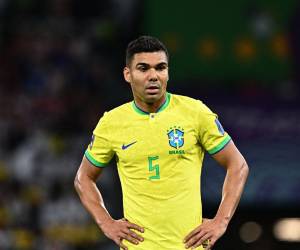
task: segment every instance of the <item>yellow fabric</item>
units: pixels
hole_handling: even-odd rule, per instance
[[[94,131],[94,139],[87,149],[86,156],[95,166],[101,167],[110,161],[115,154],[122,187],[123,195],[124,215],[128,220],[145,228],[144,237],[145,241],[136,246],[125,241],[130,250],[184,250],[183,238],[192,230],[202,223],[202,211],[200,191],[200,178],[203,158],[205,151],[213,152],[222,149],[231,138],[217,127],[216,120],[217,116],[210,111],[202,102],[188,97],[168,94],[169,103],[161,112],[149,114],[139,111],[132,101],[104,114]],[[181,136],[177,136],[182,132]]]

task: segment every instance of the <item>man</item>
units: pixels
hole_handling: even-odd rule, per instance
[[[210,111],[202,102],[188,97],[171,94],[166,91],[168,79],[168,53],[166,48],[158,39],[147,36],[142,36],[128,44],[126,60],[126,66],[123,71],[125,80],[131,85],[134,100],[108,112],[101,118],[93,134],[92,140],[86,151],[75,179],[75,187],[85,207],[93,217],[99,227],[107,237],[111,239],[123,249],[162,250],[203,249],[203,245],[209,250],[224,233],[237,206],[248,174],[248,167],[243,157],[237,149],[229,136],[223,129],[215,114]],[[202,163],[205,150],[227,171],[223,188],[222,200],[216,215],[212,220],[202,219],[202,212],[200,192],[200,178]],[[105,207],[101,194],[96,185],[96,181],[107,163],[111,160],[115,155],[122,188],[124,211],[124,219],[116,220],[111,217]]]

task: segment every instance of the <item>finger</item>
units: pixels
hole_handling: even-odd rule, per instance
[[[198,230],[193,233],[195,234],[192,234],[192,232],[186,237],[184,243],[188,243],[186,244],[190,245],[190,243],[195,241],[195,239],[198,240],[200,236],[201,238],[205,233],[203,230],[202,232],[200,228],[198,228]]]
[[[137,230],[138,231],[142,233],[143,233],[144,229],[143,231],[143,228],[139,228],[139,229],[136,227],[135,227],[131,225],[136,225],[128,222],[127,221],[125,227],[120,228],[121,232],[123,233],[130,234],[132,237],[143,240],[143,238],[137,234],[132,230],[131,229]]]
[[[121,249],[128,250],[127,246],[123,244],[122,239],[120,236],[119,239],[118,237],[115,241],[114,239],[115,242]]]
[[[133,223],[129,222],[128,223],[128,228],[130,229],[134,229],[142,233],[144,232],[144,228],[141,227]]]
[[[124,239],[125,239],[129,242],[133,244],[139,244],[139,241],[138,240],[133,238],[130,234],[124,233],[121,238]]]
[[[204,244],[203,248],[204,247],[207,250],[207,247],[209,247],[210,243],[208,239],[209,239],[209,235],[207,234],[202,237],[191,246],[192,248],[193,249],[194,249]]]
[[[190,238],[194,237],[193,236],[201,231],[201,227],[200,226],[198,227],[189,233],[184,239],[184,243],[185,243],[190,240]]]
[[[126,232],[132,236],[130,237],[132,237],[140,241],[143,241],[144,239],[144,238],[132,231],[128,229],[128,232]]]
[[[120,241],[118,245],[122,248],[120,249],[127,250],[128,250],[127,246],[124,245],[122,241]]]
[[[203,241],[208,238],[208,237],[207,233],[201,232],[199,233],[191,238],[190,237],[189,241],[186,242],[186,247],[189,248],[194,246],[197,242],[202,240]]]

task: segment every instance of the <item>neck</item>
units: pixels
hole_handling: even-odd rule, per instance
[[[149,113],[156,113],[163,104],[165,103],[166,99],[166,94],[164,94],[160,99],[155,102],[151,103],[146,103],[141,100],[140,99],[135,97],[134,100],[137,107],[143,111]]]

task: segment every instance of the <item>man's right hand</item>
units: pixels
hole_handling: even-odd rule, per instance
[[[125,239],[130,242],[137,245],[138,244],[144,240],[144,238],[134,232],[134,230],[138,231],[142,233],[144,232],[144,229],[141,227],[128,221],[129,220],[123,219],[117,220],[109,219],[109,220],[102,223],[100,227],[104,234],[109,238],[114,241],[117,245],[121,247],[121,249],[128,250],[128,248],[123,244],[122,240]]]

